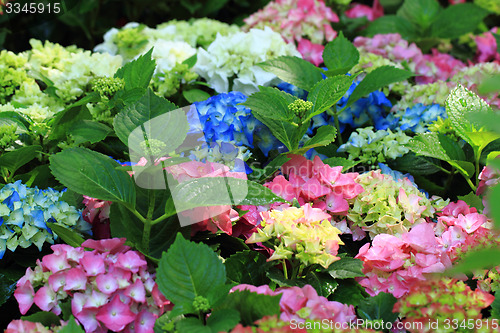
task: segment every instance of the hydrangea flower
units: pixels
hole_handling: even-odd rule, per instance
[[[411,137],[408,136],[400,130],[393,132],[390,130],[383,130],[373,131],[373,127],[369,127],[359,128],[349,136],[349,140],[338,148],[338,152],[344,152],[348,154],[348,159],[359,161],[364,164],[372,165],[376,165],[377,163],[386,162],[387,159],[394,159],[402,156],[409,152],[409,149],[403,145],[406,144],[410,141]]]
[[[85,332],[104,332],[108,330],[115,332],[153,332],[155,321],[163,312],[172,308],[172,304],[161,294],[154,280],[155,275],[148,270],[147,262],[142,254],[124,245],[125,239],[114,238],[100,241],[88,240],[83,243],[82,247],[74,248],[68,245],[52,245],[53,253],[45,256],[38,261],[34,269],[28,268],[25,275],[17,282],[14,295],[19,304],[20,313],[24,314],[35,304],[39,309],[60,315],[62,302],[71,302],[71,312],[78,322],[83,325]],[[85,247],[93,251],[85,251]]]
[[[47,222],[54,223],[66,227],[79,229],[83,231],[87,229],[80,212],[74,207],[69,205],[64,201],[59,200],[63,193],[50,188],[46,190],[40,190],[36,188],[27,187],[19,180],[14,183],[6,184],[0,191],[0,259],[4,256],[6,249],[14,252],[18,246],[25,248],[34,245],[41,251],[44,244],[47,243],[53,244],[57,238],[47,226]]]
[[[422,222],[414,227],[408,232],[403,232],[398,237],[383,232],[373,238],[372,244],[368,243],[363,246],[355,257],[363,261],[363,272],[366,277],[356,278],[370,295],[374,296],[382,292],[390,293],[398,299],[409,292],[411,287],[417,282],[426,280],[429,274],[443,272],[447,268],[451,267],[451,261],[446,252],[442,251],[434,231],[433,224]]]
[[[476,45],[477,50],[475,60],[478,62],[486,62],[493,61],[500,62],[500,55],[497,51],[497,43],[496,39],[492,33],[498,33],[498,27],[495,27],[488,31],[480,35],[474,36],[474,40]]]
[[[449,278],[422,281],[413,285],[410,290],[409,294],[398,300],[394,307],[394,311],[400,312],[401,317],[405,317],[403,323],[421,323],[423,326],[423,330],[409,329],[410,332],[471,332],[470,328],[457,325],[446,325],[447,320],[450,322],[466,323],[473,322],[475,327],[479,332],[483,326],[490,328],[492,323],[487,326],[482,319],[481,311],[489,306],[494,300],[494,296],[478,289],[473,290],[462,281]],[[429,323],[437,323],[438,327],[429,327]],[[408,327],[417,327],[417,325],[409,325]],[[487,328],[484,332],[491,332]],[[477,324],[479,320],[482,324]]]
[[[286,259],[295,259],[299,261],[304,268],[313,264],[318,264],[326,268],[335,261],[340,260],[340,258],[336,256],[340,245],[344,244],[337,235],[342,233],[329,222],[330,215],[317,208],[312,208],[310,204],[306,204],[300,208],[292,207],[285,208],[282,210],[274,209],[268,212],[261,213],[263,218],[260,228],[246,240],[246,244],[259,243],[270,241],[274,246],[274,251],[268,261]]]
[[[206,50],[199,48],[197,55],[197,62],[194,68],[196,72],[208,82],[211,87],[219,93],[225,93],[232,90],[241,92],[247,95],[257,91],[259,85],[268,86],[281,82],[274,74],[265,71],[255,64],[284,55],[295,56],[300,56],[294,45],[286,44],[278,33],[272,31],[268,26],[263,29],[252,29],[248,32],[240,32],[225,36],[218,35],[216,39]]]
[[[27,320],[23,320],[14,320],[9,323],[4,333],[50,333],[57,332],[65,326],[64,322],[58,327],[47,328],[42,324],[38,322],[32,322]]]
[[[356,3],[352,3],[350,9],[346,10],[344,14],[349,18],[354,18],[367,17],[368,21],[372,21],[384,15],[384,11],[383,7],[378,0],[374,0],[372,7],[362,4]]]
[[[221,94],[211,97],[205,101],[194,103],[188,113],[188,120],[193,131],[204,134],[207,143],[223,142],[232,143],[239,147],[243,146],[253,148],[255,143],[267,157],[269,151],[277,146],[279,142],[271,133],[269,129],[253,116],[250,109],[240,104],[248,99],[243,93],[234,91],[229,93]],[[254,136],[257,140],[254,144]]]
[[[427,222],[430,222],[436,212],[442,209],[448,203],[439,197],[434,196],[429,199],[422,193],[406,178],[395,181],[391,176],[382,174],[380,170],[365,173],[360,175],[356,178],[356,182],[363,186],[365,191],[360,194],[354,199],[353,206],[347,214],[347,218],[352,228],[360,227],[363,231],[367,231],[372,238],[377,235],[382,234],[398,235],[406,232],[416,225]]]
[[[428,127],[431,123],[436,121],[440,118],[447,118],[446,111],[444,107],[438,104],[435,104],[428,106],[419,103],[410,108],[407,108],[405,112],[401,116],[399,123],[399,128],[404,131],[409,130],[415,133],[423,133],[428,131]]]
[[[0,54],[0,104],[6,104],[24,82],[30,80],[34,84],[33,79],[28,77],[25,67],[27,60],[26,54],[16,54],[10,51],[2,50]]]
[[[288,322],[293,320],[297,322],[304,322],[306,318],[311,320],[320,319],[328,319],[335,323],[349,323],[356,320],[356,316],[352,305],[345,305],[341,303],[329,300],[323,296],[319,296],[314,288],[310,285],[306,285],[302,288],[298,287],[287,287],[279,288],[274,291],[271,290],[268,285],[263,285],[258,287],[246,284],[240,284],[231,289],[232,292],[246,290],[260,294],[273,296],[281,294],[280,305],[281,312],[280,317],[281,321]]]
[[[275,193],[291,203],[295,198],[301,206],[307,203],[312,203],[312,207],[327,211],[334,216],[345,216],[348,212],[350,205],[357,196],[363,192],[363,187],[356,182],[357,173],[342,173],[342,166],[332,167],[323,163],[317,155],[312,162],[304,157],[297,155],[287,155],[291,159],[282,165],[281,170],[282,175],[278,175],[271,181],[263,184]]]
[[[489,214],[489,204],[487,198],[484,194],[486,194],[487,190],[495,186],[500,183],[500,170],[497,169],[491,166],[485,166],[482,170],[478,177],[480,181],[476,193],[478,195],[484,195],[482,200],[484,207],[483,214]]]
[[[324,41],[328,42],[332,40],[336,37],[337,33],[331,26],[331,22],[339,22],[338,16],[325,4],[323,0],[276,0],[270,2],[263,8],[244,20],[246,25],[243,29],[257,28],[261,29],[268,27],[279,33],[289,43],[298,43],[298,50],[306,60],[310,61],[317,66],[323,62],[322,55]]]

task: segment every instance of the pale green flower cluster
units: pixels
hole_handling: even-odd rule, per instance
[[[0,52],[0,104],[6,104],[24,82],[30,80],[24,68],[26,64],[27,60],[25,55],[16,55],[15,53],[4,50]]]
[[[0,150],[8,147],[12,145],[12,144],[17,138],[17,125],[13,124],[0,124]]]
[[[421,192],[406,178],[395,181],[392,176],[382,174],[380,169],[359,175],[355,180],[366,190],[355,198],[352,207],[349,211],[347,217],[352,224],[369,233],[372,238],[379,234],[386,234],[397,235],[407,232],[413,226],[425,222],[429,219],[434,218],[434,214],[442,209],[449,203],[436,195],[429,199]]]
[[[399,111],[404,112],[408,108],[412,108],[416,104],[420,103],[424,105],[428,105],[437,104],[444,105],[447,97],[454,84],[438,80],[433,83],[409,86],[402,96],[400,100],[393,106],[392,111]]]
[[[19,247],[26,248],[34,244],[40,251],[45,243],[53,244],[57,236],[47,227],[47,221],[60,225],[64,227],[75,228],[82,230],[89,230],[89,225],[82,218],[81,212],[64,201],[59,201],[63,193],[50,188],[46,190],[40,190],[37,188],[30,188],[26,186],[19,180],[14,183],[7,184],[0,191],[0,258],[2,258],[7,249],[13,252]]]
[[[239,32],[226,36],[218,35],[214,42],[206,50],[198,48],[197,60],[195,71],[207,81],[211,87],[219,93],[225,93],[233,90],[243,92],[246,96],[258,90],[258,85],[268,86],[282,82],[273,74],[265,71],[255,64],[281,56],[293,56],[302,57],[293,44],[286,43],[279,34],[267,27],[263,30],[253,28],[248,32]]]
[[[58,44],[47,42],[43,43],[33,38],[30,42],[32,49],[16,55],[18,61],[13,65],[11,60],[10,67],[17,73],[24,73],[19,75],[20,81],[9,100],[2,101],[0,111],[15,111],[28,117],[35,123],[40,123],[62,110],[69,104],[75,101],[90,89],[90,82],[98,77],[112,76],[122,64],[122,58],[118,56],[113,56],[106,54],[99,54],[85,51],[74,46],[64,47]],[[35,78],[44,83],[43,92]]]
[[[372,127],[366,127],[364,128],[359,128],[354,132],[351,135],[348,142],[340,146],[338,150],[340,152],[344,152],[348,154],[348,159],[358,161],[363,164],[371,165],[375,165],[386,162],[387,159],[394,159],[402,156],[409,152],[409,149],[403,145],[406,144],[410,141],[411,137],[407,136],[404,132],[399,130],[395,132],[388,130],[382,130],[374,131]]]

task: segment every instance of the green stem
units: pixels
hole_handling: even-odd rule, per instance
[[[480,169],[479,171],[480,165],[480,163],[479,165],[481,154],[483,149],[479,148],[476,154],[475,169],[476,170],[475,175],[476,183],[476,187],[479,186],[479,177]]]
[[[470,179],[464,175],[463,175],[470,187],[473,191],[474,192],[476,192],[477,188],[472,182],[471,179]]]
[[[282,261],[284,275],[285,279],[288,279],[288,274],[286,264],[286,262],[284,258]]]
[[[149,192],[149,204],[148,209],[147,216],[144,222],[143,234],[142,241],[142,248],[145,253],[149,253],[149,246],[151,230],[153,225],[152,221],[152,217],[154,212],[155,202],[155,194],[156,192],[154,190]]]

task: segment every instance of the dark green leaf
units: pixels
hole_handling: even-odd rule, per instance
[[[56,234],[67,244],[74,247],[80,247],[84,240],[77,232],[71,229],[65,227],[61,225],[54,223],[47,223],[47,226]]]
[[[267,283],[266,271],[274,264],[266,262],[266,257],[261,253],[254,251],[244,251],[231,255],[224,263],[226,267],[227,277],[231,280],[240,284],[249,284],[259,286]]]
[[[459,160],[465,160],[465,155],[463,151],[457,143],[445,135],[432,132],[417,135],[412,139],[410,141],[406,146],[407,147],[418,155],[430,157],[446,161]]]
[[[385,15],[371,22],[365,32],[366,35],[371,37],[377,34],[399,33],[404,39],[408,40],[412,40],[418,38],[419,33],[415,26],[407,20],[401,17],[393,15]]]
[[[55,114],[54,118],[49,122],[51,129],[49,136],[49,140],[63,140],[67,138],[67,134],[74,125],[83,120],[91,120],[92,116],[86,106],[71,106],[66,109]]]
[[[117,163],[107,156],[85,148],[70,148],[50,157],[50,166],[52,173],[62,184],[78,193],[103,200],[114,201],[119,201],[134,206],[136,193],[133,180],[127,172],[115,169]]]
[[[303,280],[305,284],[311,285],[317,292],[319,296],[329,297],[332,293],[333,294],[338,286],[338,282],[334,280],[331,276],[325,273],[310,271],[304,278],[299,280]]]
[[[409,172],[413,175],[427,175],[436,173],[440,171],[440,169],[436,167],[436,163],[439,163],[439,161],[424,157],[420,156],[416,156],[416,153],[410,152],[396,159],[390,163],[390,167],[393,169],[405,172]]]
[[[101,123],[95,121],[87,120],[83,120],[80,122],[75,124],[71,129],[69,133],[74,136],[75,144],[80,144],[86,142],[95,143],[104,140],[112,131],[112,129],[105,125]]]
[[[118,69],[114,76],[116,78],[121,78],[125,80],[125,90],[128,90],[136,88],[144,88],[144,89],[148,87],[156,67],[156,63],[152,58],[153,47],[147,53],[141,56],[135,60],[125,64],[122,68]]]
[[[130,143],[134,146],[138,145],[145,140],[144,136],[146,134],[149,139],[154,139],[159,140],[167,144],[168,148],[175,149],[177,143],[181,144],[186,136],[181,134],[187,131],[188,122],[182,109],[171,113],[170,111],[177,109],[177,106],[163,98],[156,95],[149,89],[146,93],[140,100],[132,104],[126,105],[122,111],[114,118],[114,128],[117,135],[122,142],[131,148]],[[144,126],[144,134],[140,126]]]
[[[342,257],[341,259],[334,262],[328,267],[328,272],[333,278],[338,279],[343,279],[359,277],[365,276],[362,271],[363,267],[363,263],[360,259],[356,259],[349,257]]]
[[[316,135],[304,143],[303,147],[289,152],[293,154],[301,155],[305,153],[309,150],[318,147],[327,145],[334,141],[336,136],[336,128],[332,126],[326,125],[318,128]]]
[[[281,154],[275,158],[264,167],[264,171],[260,179],[263,180],[267,179],[270,176],[276,171],[285,163],[291,159],[292,158],[286,157],[287,153]]]
[[[28,316],[22,316],[20,320],[24,320],[37,323],[37,322],[40,323],[45,326],[60,325],[60,318],[52,312],[50,312],[40,311]]]
[[[191,306],[193,301],[196,296],[200,296],[207,297],[211,289],[225,284],[226,278],[226,273],[224,265],[215,252],[206,245],[201,243],[196,243],[185,240],[179,232],[174,242],[167,252],[161,258],[157,272],[157,282],[160,290],[163,294],[168,299],[176,305]]]
[[[0,113],[0,126],[5,125],[10,125],[14,124],[18,126],[18,131],[22,132],[26,132],[29,128],[30,124],[23,116],[16,112],[12,111],[3,111],[1,112]]]
[[[265,87],[261,86],[259,92],[257,92],[248,97],[246,101],[242,104],[251,109],[254,116],[263,122],[268,119],[288,121],[292,119],[294,115],[289,108],[289,105],[294,102],[297,98],[276,88]]]
[[[403,4],[397,13],[398,16],[403,18],[409,21],[422,29],[425,29],[429,27],[441,10],[441,6],[440,6],[438,1],[434,0],[405,0]]]
[[[314,116],[319,114],[327,110],[337,103],[345,94],[349,89],[352,83],[354,76],[339,75],[337,76],[331,77],[321,81],[315,85],[308,96],[308,101],[313,102],[313,107],[306,115],[306,120],[310,119]]]
[[[239,323],[240,319],[240,315],[238,311],[233,309],[223,309],[225,310],[216,311],[212,312],[207,320],[207,326],[211,328],[212,333],[227,332],[233,328]]]
[[[172,190],[172,194],[177,212],[179,212],[197,207],[201,207],[227,205],[256,205],[254,206],[264,205],[276,202],[285,202],[285,200],[276,195],[269,189],[255,182],[229,177],[206,177],[187,181],[180,184]]]
[[[354,279],[347,279],[338,281],[339,285],[336,289],[334,293],[329,299],[335,301],[345,304],[357,306],[365,297],[364,294],[366,294],[363,287],[358,284]]]
[[[358,314],[360,318],[368,320],[382,320],[390,323],[394,322],[398,318],[398,314],[392,312],[394,305],[397,301],[397,300],[392,294],[380,292],[377,296],[367,298],[361,301],[357,309]]]
[[[253,324],[255,321],[260,319],[265,316],[280,315],[280,309],[279,302],[282,295],[272,296],[260,294],[246,290],[242,291],[236,291],[229,294],[221,308],[220,311],[227,309],[235,309],[240,313],[241,323],[246,326]]]
[[[212,96],[208,93],[202,90],[198,89],[191,89],[189,90],[184,90],[182,93],[184,97],[189,103],[193,103],[202,101],[206,100]]]
[[[392,66],[381,66],[366,75],[366,76],[358,85],[354,90],[351,95],[347,103],[346,107],[348,107],[361,98],[367,95],[372,92],[380,89],[392,83],[406,80],[407,79],[414,75],[414,74],[408,71],[401,69],[396,68]]]
[[[198,318],[188,317],[189,318],[184,318],[177,322],[176,325],[177,332],[202,333],[212,333],[212,330],[208,327],[203,325],[203,324]]]
[[[435,37],[453,39],[461,36],[474,30],[488,14],[488,11],[471,3],[462,3],[451,6],[449,6],[438,14],[430,27],[431,31],[431,35]]]
[[[358,63],[359,59],[359,52],[355,46],[346,38],[344,37],[341,31],[338,36],[332,41],[327,44],[323,52],[323,59],[325,64],[328,69],[329,74],[334,75],[338,75],[345,74],[353,67]]]
[[[0,273],[0,306],[4,305],[3,304],[9,300],[9,299],[13,294],[16,288],[16,285],[17,281],[12,279],[10,279],[2,273]]]
[[[283,81],[287,82],[307,91],[310,91],[315,84],[322,79],[321,71],[315,66],[306,60],[292,56],[281,56],[257,65],[261,67],[265,70],[274,74]]]
[[[61,333],[83,333],[85,332],[81,326],[80,325],[79,326],[72,315],[69,320],[67,325],[62,328],[62,329],[57,332]]]
[[[15,173],[18,169],[32,160],[38,156],[39,152],[42,152],[42,147],[37,145],[27,146],[18,148],[14,151],[3,153],[0,157],[0,166],[8,169],[11,173]]]
[[[496,291],[495,294],[495,298],[492,304],[491,305],[491,317],[496,319],[500,319],[500,291]]]
[[[143,226],[142,222],[135,217],[130,211],[120,204],[112,204],[110,208],[110,223],[111,233],[112,237],[121,238],[126,238],[129,243],[136,244],[141,244],[142,238]]]

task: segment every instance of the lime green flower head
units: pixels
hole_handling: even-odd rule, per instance
[[[0,104],[6,104],[16,92],[22,84],[24,82],[30,79],[27,74],[25,66],[28,59],[23,55],[17,55],[9,51],[4,50],[0,52]]]
[[[292,259],[298,259],[303,266],[308,266],[314,264],[318,264],[326,268],[333,262],[340,259],[337,255],[339,246],[344,244],[338,236],[341,232],[336,228],[332,226],[328,219],[331,216],[316,208],[312,208],[309,203],[299,208],[291,207],[280,210],[275,209],[268,212],[262,213],[263,217],[262,227],[245,242],[249,243],[266,242],[270,241],[274,246],[274,254],[267,260]]]

